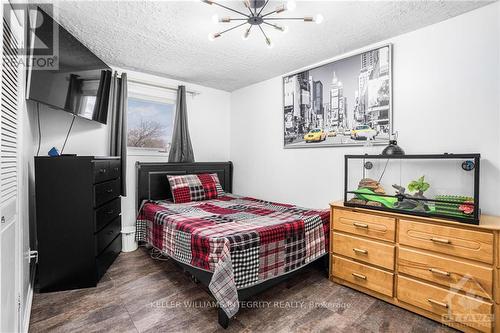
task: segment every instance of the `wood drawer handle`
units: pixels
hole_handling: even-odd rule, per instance
[[[451,241],[450,240],[441,238],[431,237],[430,239],[432,242],[444,244],[451,244]]]
[[[442,307],[447,308],[449,307],[447,303],[445,303],[431,299],[429,299],[431,298],[427,299],[429,303],[434,304],[432,305],[437,305]]]
[[[99,173],[103,174],[106,173],[106,169],[102,168],[104,169],[100,169],[99,172]]]
[[[352,276],[356,278],[363,279],[361,280],[365,280],[368,278],[364,275],[356,273],[352,273]]]
[[[440,270],[435,268],[429,268],[429,271],[433,273],[445,276],[450,276],[450,273],[445,271]]]
[[[358,253],[361,254],[366,254],[364,255],[368,254],[368,251],[364,249],[354,248],[353,247],[353,251],[358,254]]]
[[[112,193],[113,191],[113,189],[108,189],[107,188],[106,193]]]
[[[363,223],[353,222],[353,226],[354,226],[358,228],[368,229],[368,225]]]

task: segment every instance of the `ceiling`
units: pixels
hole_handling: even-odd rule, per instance
[[[59,12],[57,20],[109,65],[150,73],[224,90],[230,91],[289,72],[367,45],[447,19],[489,3],[485,1],[297,1],[297,7],[294,12],[279,13],[282,17],[314,15],[320,13],[324,16],[324,22],[320,25],[302,22],[287,23],[289,30],[286,34],[271,28],[267,29],[274,45],[272,49],[267,48],[263,36],[255,29],[248,40],[242,40],[243,28],[232,31],[212,42],[207,38],[209,32],[216,32],[233,25],[233,23],[213,23],[211,18],[215,13],[226,17],[228,12],[215,6],[196,1],[53,1]],[[224,1],[225,5],[244,11],[243,1]],[[282,1],[271,1],[267,8],[274,9]]]

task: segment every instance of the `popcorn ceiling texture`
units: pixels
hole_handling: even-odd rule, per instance
[[[210,42],[207,37],[209,32],[217,32],[234,24],[215,24],[210,20],[214,13],[227,17],[228,12],[217,7],[194,1],[53,1],[58,13],[56,19],[66,28],[109,65],[145,72],[228,91],[232,91],[315,63],[367,45],[447,19],[490,3],[483,1],[345,1],[318,1],[298,2],[295,12],[279,14],[284,17],[322,14],[325,18],[322,25],[300,22],[285,23],[289,26],[289,32],[284,34],[270,27],[264,27],[274,43],[274,48],[268,49],[260,32],[253,28],[249,39],[245,41],[241,38],[243,28],[230,32],[214,42]],[[224,1],[226,5],[245,11],[242,1]],[[273,0],[267,7],[271,10],[281,2]]]

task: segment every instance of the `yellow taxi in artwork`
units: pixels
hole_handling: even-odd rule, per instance
[[[325,131],[324,130],[319,128],[316,128],[311,130],[306,134],[304,135],[304,139],[306,143],[313,142],[318,142],[326,140],[327,135]]]

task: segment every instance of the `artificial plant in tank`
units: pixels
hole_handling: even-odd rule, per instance
[[[429,183],[425,181],[425,176],[421,176],[418,180],[414,180],[409,183],[408,186],[408,190],[411,192],[416,192],[413,196],[418,197],[424,198],[424,192],[428,190],[430,188],[430,184]]]

